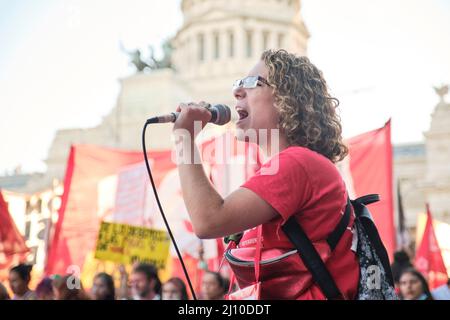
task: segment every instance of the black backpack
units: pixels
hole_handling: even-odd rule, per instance
[[[356,253],[358,257],[360,266],[360,276],[356,300],[398,300],[394,287],[394,282],[387,252],[380,238],[377,230],[370,213],[366,205],[379,201],[379,195],[375,194],[371,194],[352,200],[348,199],[346,208],[343,216],[337,226],[326,240],[333,251],[346,229],[350,221],[351,213],[351,207],[353,207],[355,218],[354,227],[357,233],[358,241]],[[314,280],[318,285],[328,300],[343,299],[343,297],[327,268],[313,245],[301,227],[296,221],[295,217],[291,217],[282,225],[282,229],[290,240],[296,247],[301,259],[312,275]]]

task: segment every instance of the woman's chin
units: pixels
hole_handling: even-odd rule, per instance
[[[258,145],[259,144],[258,137],[254,135],[250,135],[246,133],[247,131],[240,129],[241,130],[236,130],[235,135],[235,137],[237,141],[249,143]]]
[[[244,142],[249,139],[248,138],[247,136],[246,138],[246,136],[243,129],[237,128],[236,128],[235,132],[235,136],[236,140]]]
[[[239,120],[236,124],[235,131],[236,139],[240,141],[245,141],[246,139],[246,134],[247,126],[246,126],[244,121],[243,120]]]

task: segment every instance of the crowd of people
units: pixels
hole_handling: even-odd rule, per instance
[[[397,292],[400,298],[404,300],[450,300],[450,278],[446,284],[439,287],[431,291],[429,287],[428,282],[423,274],[414,268],[407,251],[397,251],[394,255],[394,260],[391,267]]]
[[[32,266],[24,264],[20,264],[10,269],[9,274],[9,286],[12,296],[10,296],[6,286],[0,282],[0,300],[120,300],[188,300],[193,298],[189,296],[185,282],[181,278],[173,277],[162,283],[158,275],[157,269],[152,264],[140,263],[133,266],[132,272],[128,275],[124,267],[120,268],[120,283],[116,286],[113,278],[110,274],[103,272],[96,274],[93,280],[91,290],[85,290],[80,279],[72,275],[44,277],[38,284],[34,290],[30,289],[31,274]],[[223,300],[228,289],[228,280],[219,273],[206,270],[202,278],[201,290],[199,298],[203,300]]]
[[[9,287],[13,297],[10,297],[6,286],[0,282],[0,300],[6,300],[10,299],[17,300],[188,300],[192,298],[188,293],[186,285],[182,279],[175,277],[169,279],[163,283],[160,281],[157,270],[152,264],[138,263],[133,268],[129,276],[124,267],[120,267],[120,279],[119,284],[116,288],[113,277],[109,273],[101,272],[95,275],[92,284],[92,288],[88,291],[84,289],[81,280],[71,275],[44,277],[33,291],[29,288],[32,266],[24,264],[20,264],[10,269],[9,276]],[[407,253],[403,251],[395,252],[393,263],[391,267],[399,297],[404,300],[450,300],[450,279],[447,284],[430,291],[425,277],[414,268]],[[229,288],[229,281],[219,273],[206,270],[202,278],[200,300],[223,300]]]

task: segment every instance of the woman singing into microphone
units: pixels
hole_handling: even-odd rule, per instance
[[[263,53],[260,60],[243,79],[236,82],[233,91],[236,102],[236,109],[240,116],[237,126],[237,139],[245,139],[244,131],[251,130],[279,130],[278,141],[271,141],[269,132],[267,141],[256,141],[266,154],[268,160],[255,175],[228,196],[224,198],[216,191],[206,175],[201,163],[179,163],[178,166],[184,200],[197,236],[204,239],[222,237],[241,232],[245,232],[238,248],[255,248],[258,229],[261,229],[262,262],[266,251],[278,248],[280,253],[292,251],[294,246],[280,228],[293,215],[309,238],[325,263],[344,299],[353,299],[357,292],[359,276],[359,263],[352,249],[352,238],[353,214],[343,235],[334,250],[327,247],[326,239],[339,223],[347,203],[346,185],[334,164],[344,158],[348,151],[342,140],[340,119],[336,111],[339,102],[329,94],[324,75],[305,57],[300,57],[281,50],[268,50]],[[272,273],[261,264],[261,299],[325,299],[324,294],[302,262],[299,255],[295,255],[296,265],[286,266],[289,260],[280,259],[271,269],[279,269]],[[174,125],[175,133],[185,132],[184,143],[179,147],[194,150],[194,157],[199,155],[194,143],[194,122],[200,121],[204,127],[212,115],[204,108],[203,103],[193,104],[180,104],[177,110],[181,113]],[[240,289],[255,279],[244,279],[236,275]],[[277,160],[277,171],[265,175],[263,169],[271,166]],[[265,287],[264,282],[272,284]]]

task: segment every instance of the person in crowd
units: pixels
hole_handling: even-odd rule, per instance
[[[54,300],[53,286],[52,284],[53,280],[49,277],[44,277],[40,282],[36,287],[36,288],[35,292],[38,300]]]
[[[201,296],[203,300],[223,300],[228,289],[228,284],[229,286],[228,280],[224,278],[219,272],[206,271],[203,276],[201,286]]]
[[[145,263],[139,263],[134,267],[130,276],[130,283],[132,299],[137,300],[161,300],[161,284],[160,280],[158,276],[157,269],[153,265]]]
[[[37,298],[35,293],[29,288],[29,284],[31,279],[31,275],[32,265],[20,264],[10,269],[9,276],[9,284],[12,291],[14,293],[13,300],[34,300]]]
[[[5,286],[1,283],[0,284],[0,300],[10,300],[10,298],[7,290]]]
[[[449,278],[446,284],[443,285],[437,288],[432,291],[432,295],[434,300],[450,300],[450,278]]]
[[[92,291],[92,295],[95,300],[115,300],[115,289],[114,282],[112,276],[106,273],[102,272],[94,276]]]
[[[421,273],[413,268],[408,268],[410,269],[406,269],[401,273],[399,281],[400,297],[404,300],[433,300],[427,281]]]
[[[400,276],[402,272],[406,269],[413,267],[412,262],[411,264],[410,258],[406,251],[402,250],[401,250],[394,253],[394,260],[391,266],[392,273],[394,280],[394,281],[396,288],[398,288]]]
[[[55,278],[53,281],[53,289],[55,300],[90,300],[90,298],[83,288],[82,284],[80,279],[74,275],[66,275],[66,276]]]
[[[181,279],[177,277],[173,277],[168,280],[163,284],[162,289],[162,300],[188,300],[188,296],[186,287],[185,283]]]

